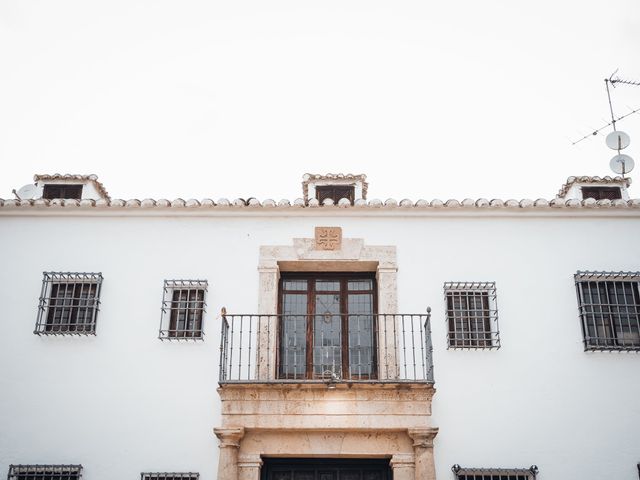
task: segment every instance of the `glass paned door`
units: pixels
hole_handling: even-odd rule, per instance
[[[279,375],[284,378],[330,378],[333,373],[340,378],[355,379],[376,378],[375,322],[375,280],[370,275],[338,274],[297,274],[289,276],[284,273],[280,285],[280,330]]]
[[[342,328],[340,282],[329,280],[315,280],[315,295],[312,339],[313,337],[313,376],[322,378],[326,376],[330,378],[332,373],[342,376]]]

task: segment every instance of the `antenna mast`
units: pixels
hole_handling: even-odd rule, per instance
[[[603,130],[612,125],[614,132],[616,131],[616,123],[625,118],[636,113],[640,112],[640,108],[631,109],[628,113],[618,117],[615,116],[612,103],[610,90],[609,86],[615,88],[616,84],[620,84],[634,86],[640,86],[640,81],[622,79],[617,76],[614,78],[618,70],[616,69],[609,78],[604,79],[611,116],[611,120],[612,121],[577,140],[572,142],[572,146],[590,137],[596,135]]]
[[[611,115],[611,123],[613,130],[606,138],[606,143],[609,148],[616,150],[618,154],[613,157],[610,162],[610,167],[616,174],[621,174],[624,179],[626,173],[630,172],[634,167],[634,160],[628,155],[622,154],[621,150],[627,147],[630,143],[630,137],[624,132],[616,130],[616,120],[613,109],[609,85],[615,88],[616,83],[636,86],[640,86],[640,82],[621,79],[619,77],[613,78],[617,71],[616,69],[609,78],[604,79],[606,88],[608,101]]]

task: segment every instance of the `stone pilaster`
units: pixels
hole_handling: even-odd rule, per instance
[[[379,317],[378,337],[379,353],[379,374],[381,379],[390,380],[398,378],[399,374],[398,363],[398,342],[396,331],[398,327],[395,323],[397,318],[393,315],[397,310],[397,284],[396,286],[397,268],[390,262],[386,262],[378,267],[376,276],[378,287],[378,312],[389,315]]]
[[[391,459],[390,463],[392,468],[394,480],[415,480],[421,478],[416,476],[414,458],[414,454],[394,454]]]
[[[238,452],[241,440],[245,433],[243,427],[232,427],[230,428],[214,428],[214,432],[220,442],[219,446],[220,450],[217,480],[238,480]]]
[[[412,428],[408,430],[408,434],[413,441],[414,454],[415,460],[415,479],[435,480],[435,467],[433,449],[433,441],[438,432],[438,428]]]
[[[260,470],[263,463],[260,455],[254,454],[248,455],[240,455],[238,458],[238,462],[239,480],[260,480]]]
[[[258,269],[259,273],[259,298],[258,313],[265,316],[260,318],[258,326],[258,340],[256,352],[256,379],[261,380],[273,380],[276,376],[276,350],[278,323],[276,314],[279,274],[279,269],[276,261],[270,261],[260,265]]]

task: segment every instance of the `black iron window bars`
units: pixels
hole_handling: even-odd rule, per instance
[[[497,302],[495,282],[445,282],[444,291],[446,306],[446,319],[448,327],[447,339],[449,348],[486,349],[500,348]]]
[[[9,480],[81,480],[82,465],[10,465],[9,472],[7,478]]]
[[[456,464],[452,467],[456,480],[535,480],[539,471],[536,465],[526,468],[505,469],[503,468],[466,468]]]
[[[59,272],[44,272],[36,325],[34,333],[40,335],[44,334],[61,335],[80,335],[95,334],[101,285],[103,276],[99,273]]]
[[[163,290],[162,310],[159,334],[159,339],[177,340],[181,339],[194,340],[203,339],[203,317],[206,310],[205,296],[208,284],[206,280],[165,280]]]
[[[585,350],[601,350],[634,351],[640,350],[640,272],[610,272],[578,271],[574,276],[578,298],[579,314],[581,319]]]
[[[191,472],[187,473],[167,472],[159,473],[146,473],[142,472],[141,475],[141,480],[199,480],[199,473],[195,473]]]

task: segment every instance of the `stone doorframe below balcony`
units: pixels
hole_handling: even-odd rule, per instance
[[[258,313],[266,315],[277,315],[279,278],[281,272],[376,272],[378,296],[377,312],[383,314],[397,314],[397,262],[395,246],[367,246],[361,238],[343,238],[339,250],[316,250],[315,238],[294,238],[291,246],[261,246],[259,253],[259,292]],[[257,380],[272,380],[276,378],[276,363],[277,327],[264,324],[260,332],[257,353]],[[378,336],[379,351],[395,352],[395,345],[383,345],[384,342],[392,342],[394,338],[393,318],[388,316],[387,325],[380,325]],[[380,372],[389,372],[388,377],[381,380],[397,378],[399,374],[395,353],[388,353],[385,358],[379,357]]]
[[[220,440],[220,453],[218,473],[218,480],[259,480],[264,457],[315,458],[389,458],[394,480],[435,480],[435,470],[433,452],[433,439],[438,433],[438,428],[414,428],[403,430],[366,429],[362,430],[352,430],[252,429],[238,428],[218,428],[213,430]]]

